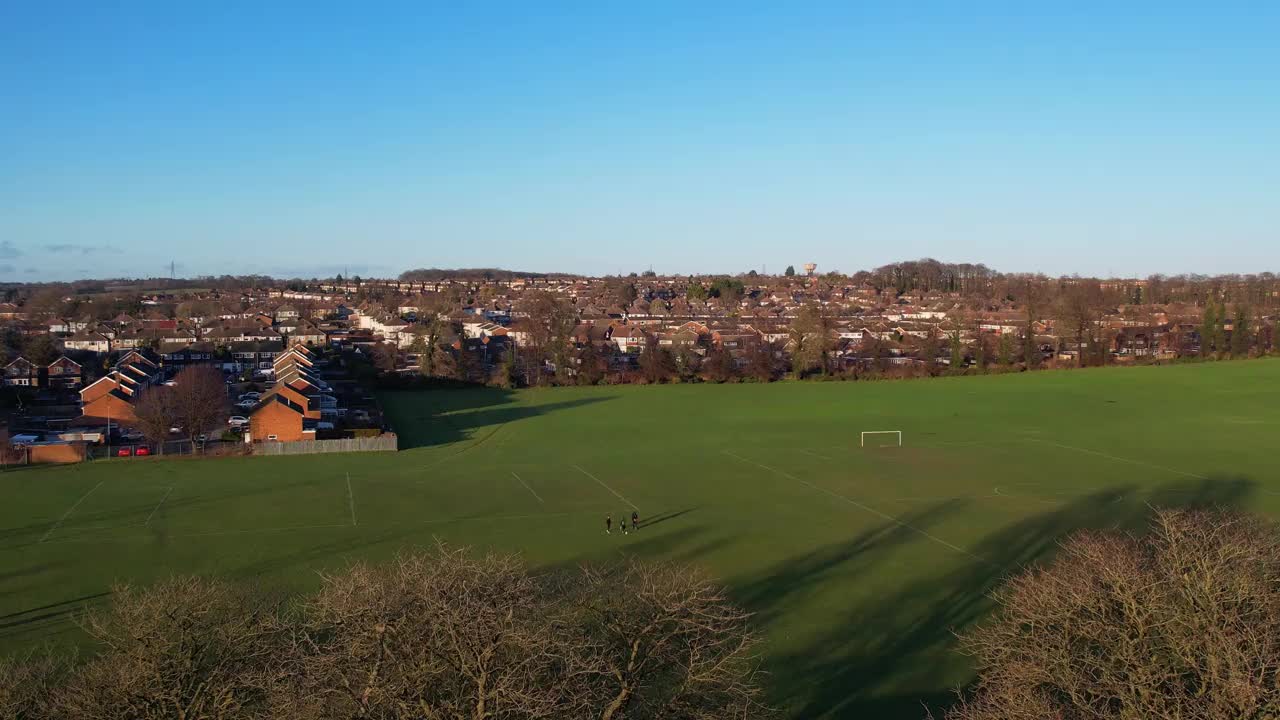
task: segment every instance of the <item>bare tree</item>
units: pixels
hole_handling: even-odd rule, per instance
[[[1105,298],[1098,282],[1093,280],[1073,279],[1062,290],[1057,309],[1060,334],[1064,332],[1076,342],[1077,364],[1082,367],[1087,364],[1101,364],[1105,359],[1102,336],[1102,323],[1106,310]]]
[[[789,329],[789,341],[795,374],[799,377],[816,370],[825,375],[829,370],[829,356],[834,347],[832,333],[833,325],[831,319],[824,315],[820,306],[813,304],[807,304],[800,309]]]
[[[396,365],[398,352],[394,344],[387,342],[380,342],[373,345],[370,351],[370,358],[375,368],[382,373],[389,373],[394,372]]]
[[[441,346],[442,342],[453,328],[447,314],[451,306],[447,298],[437,292],[424,296],[419,302],[419,324],[413,328],[418,336],[415,340],[414,351],[419,353],[420,371],[424,376],[433,376],[439,373],[438,363],[441,355],[445,352]],[[422,341],[419,346],[418,340]]]
[[[1275,717],[1280,711],[1280,609],[1280,536],[1275,527],[1249,517],[1185,511],[1158,512],[1151,534],[1141,537],[1111,533],[1081,535],[1067,542],[1055,563],[1015,578],[994,596],[999,608],[994,619],[962,637],[962,648],[978,662],[979,678],[973,694],[946,716],[952,720],[1095,719],[1207,720]]]
[[[274,649],[274,606],[253,593],[222,582],[190,578],[168,580],[145,590],[124,586],[114,588],[111,609],[87,615],[81,626],[102,649],[97,657],[76,669],[64,685],[52,693],[53,716],[89,720],[170,720],[226,720],[262,717],[263,675],[273,667],[268,660],[278,654]]]
[[[657,338],[652,334],[646,332],[644,346],[639,355],[638,362],[647,382],[657,384],[670,379],[677,374],[677,367],[675,359],[669,351],[661,346]]]
[[[536,720],[546,718],[597,718],[601,720],[756,718],[772,714],[762,703],[757,640],[746,613],[733,607],[722,590],[698,573],[678,566],[634,563],[619,567],[534,575],[515,557],[439,547],[434,553],[407,553],[386,566],[361,564],[323,579],[322,589],[288,613],[258,594],[223,583],[196,579],[172,579],[149,589],[115,588],[112,608],[86,616],[83,627],[101,649],[95,658],[67,672],[59,661],[0,664],[0,709],[17,708],[9,717],[73,719],[294,720],[367,718],[373,720]]]
[[[700,367],[702,375],[705,379],[712,382],[721,383],[731,380],[737,375],[737,367],[734,357],[727,349],[718,346],[710,349]]]
[[[30,652],[21,656],[0,658],[0,720],[35,720],[52,716],[50,701],[52,693],[66,674],[69,663],[68,659],[46,650]]]
[[[441,547],[435,554],[405,554],[384,568],[360,564],[341,574],[325,577],[322,591],[304,607],[304,621],[297,631],[272,702],[273,718],[383,718],[389,720],[425,718],[542,718],[567,716],[564,667],[567,642],[538,582],[515,557],[492,555],[475,558],[468,551]]]
[[[774,344],[762,338],[757,342],[749,345],[747,350],[748,354],[748,363],[746,371],[747,375],[758,382],[767,382],[773,380],[777,372],[778,363],[775,356],[778,351]]]
[[[227,416],[228,396],[221,374],[218,370],[207,366],[197,366],[183,369],[175,376],[172,388],[174,408],[177,422],[193,446],[198,436],[207,434],[224,422]]]
[[[523,306],[528,318],[524,326],[527,338],[525,346],[518,349],[517,355],[527,384],[540,385],[543,380],[542,368],[549,362],[555,368],[556,378],[562,382],[567,378],[573,349],[572,337],[576,319],[574,309],[547,291],[534,291],[525,295]]]
[[[147,388],[141,391],[140,395],[133,408],[138,430],[163,453],[164,446],[172,428],[180,423],[176,392],[170,387],[161,385]]]
[[[583,691],[588,699],[592,716],[600,720],[666,718],[752,718],[771,714],[761,700],[759,640],[749,627],[749,614],[732,606],[723,590],[696,571],[676,565],[634,562],[604,571],[585,569],[576,605],[580,606],[586,635]]]

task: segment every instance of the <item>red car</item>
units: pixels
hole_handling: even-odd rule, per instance
[[[135,456],[148,456],[151,454],[148,447],[138,447],[135,451]]]
[[[117,457],[128,457],[132,455],[132,449],[128,447],[122,447],[117,450]]]

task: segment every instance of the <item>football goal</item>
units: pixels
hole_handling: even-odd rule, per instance
[[[875,447],[902,446],[902,432],[898,430],[886,430],[882,431],[861,431],[861,446],[866,448],[868,441],[868,436],[873,436],[871,439]]]

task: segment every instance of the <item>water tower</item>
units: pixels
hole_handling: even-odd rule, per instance
[[[817,265],[814,263],[806,263],[802,266],[807,275],[812,276],[816,269]]]

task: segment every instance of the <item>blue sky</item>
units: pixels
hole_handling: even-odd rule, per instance
[[[486,266],[579,272],[734,272],[808,262],[844,272],[922,256],[985,263],[1002,270],[1094,274],[1280,271],[1280,3],[1080,2],[844,2],[827,3],[331,3],[0,3],[0,280],[166,274],[171,260],[183,275],[261,272],[279,275],[390,274],[418,266]]]

